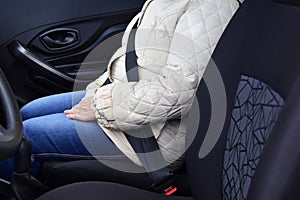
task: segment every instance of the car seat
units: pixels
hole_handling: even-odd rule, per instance
[[[60,199],[140,199],[148,200],[159,199],[181,200],[197,199],[201,200],[236,199],[260,200],[293,199],[300,199],[299,185],[300,165],[300,136],[298,132],[300,128],[300,119],[297,115],[300,111],[300,80],[299,75],[300,67],[300,47],[299,43],[300,29],[299,23],[300,15],[300,4],[295,0],[246,0],[239,9],[224,32],[214,52],[197,92],[200,111],[199,127],[196,136],[187,131],[187,144],[192,143],[186,153],[186,170],[191,190],[191,194],[186,197],[177,195],[169,196],[122,184],[106,182],[87,182],[70,184],[51,191],[38,198],[39,200]],[[67,179],[73,174],[68,172],[83,163],[71,163],[70,168],[66,167],[60,173],[60,179]],[[62,163],[56,163],[46,166],[44,174],[55,174]],[[224,121],[215,118],[222,109],[219,105],[225,105]],[[215,72],[220,75],[223,84],[219,85]],[[224,90],[225,99],[221,98]],[[212,121],[218,126],[211,126]],[[220,124],[222,129],[217,131]],[[191,118],[190,123],[195,123]],[[216,141],[215,145],[210,142]]]

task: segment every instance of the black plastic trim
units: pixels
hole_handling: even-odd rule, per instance
[[[287,5],[293,6],[300,7],[300,1],[298,0],[274,0],[274,2]]]
[[[39,58],[35,55],[28,49],[18,41],[15,40],[8,45],[8,47],[15,57],[24,63],[28,66],[38,71],[42,74],[46,76],[48,78],[55,81],[56,82],[66,86],[72,87],[75,81],[75,79],[68,76],[66,74],[62,73],[56,69],[48,63]]]
[[[5,120],[6,124],[0,124],[0,159],[8,158],[16,153],[21,143],[23,134],[22,122],[20,113],[15,99],[13,93],[5,76],[0,67],[0,107],[3,112],[1,115]]]

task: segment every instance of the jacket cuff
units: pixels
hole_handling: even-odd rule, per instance
[[[95,90],[93,108],[95,112],[95,115],[99,124],[101,124],[103,127],[115,130],[119,130],[116,125],[115,122],[115,118],[113,114],[113,112],[112,93],[115,86],[114,84],[108,84]]]
[[[86,92],[85,97],[95,96],[94,95],[95,89],[97,89],[97,88],[102,86],[108,78],[108,73],[106,72],[104,73],[97,79],[89,84],[88,85],[86,88]]]

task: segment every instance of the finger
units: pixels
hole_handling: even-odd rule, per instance
[[[64,113],[67,114],[74,114],[74,111],[72,110],[65,110]]]
[[[72,113],[74,114],[67,114],[66,117],[70,119],[84,121],[84,119],[81,115],[77,113]]]
[[[66,114],[66,117],[69,119],[74,119],[74,114]]]
[[[68,110],[63,111],[65,112],[63,113],[68,114],[74,111],[70,110],[72,109]]]

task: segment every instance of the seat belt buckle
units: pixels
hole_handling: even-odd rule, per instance
[[[153,184],[152,187],[153,188],[158,192],[159,192],[167,196],[169,196],[176,192],[178,187],[174,186],[174,181],[171,179],[170,179],[166,181],[158,184],[156,183]]]
[[[177,187],[173,186],[172,186],[168,187],[168,188],[164,190],[164,194],[167,196],[169,196],[176,192],[177,191]]]

